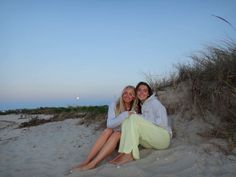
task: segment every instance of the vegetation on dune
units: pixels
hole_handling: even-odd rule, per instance
[[[108,108],[107,105],[103,105],[103,106],[75,106],[61,107],[42,107],[34,109],[18,109],[14,110],[0,111],[0,115],[13,114],[46,114],[48,115],[53,114],[70,113],[75,113],[77,114],[79,112],[87,112],[100,113],[104,113],[106,112]]]
[[[160,81],[156,80],[151,77],[148,77],[148,81],[155,91],[164,89],[169,86],[176,87],[179,83],[188,81],[189,87],[191,87],[191,96],[192,102],[199,110],[202,114],[204,119],[205,112],[209,112],[214,115],[216,119],[220,116],[220,121],[214,121],[218,123],[213,122],[214,128],[207,133],[208,136],[228,138],[236,142],[236,134],[235,136],[236,128],[236,43],[232,42],[227,42],[224,46],[212,47],[208,47],[206,51],[200,52],[196,55],[191,55],[191,64],[180,64],[176,66],[177,70],[177,74],[173,74],[169,79],[164,79]]]
[[[221,47],[209,47],[208,52],[204,52],[198,56],[196,55],[192,56],[193,61],[193,65],[179,65],[178,67],[179,73],[178,82],[186,80],[190,80],[192,84],[192,99],[200,105],[203,109],[207,109],[212,112],[217,113],[222,119],[222,123],[226,123],[230,126],[236,127],[236,70],[236,43],[230,43],[225,48]]]
[[[34,109],[23,109],[11,110],[3,112],[2,114],[10,114],[31,115],[37,115],[39,114],[52,115],[52,117],[48,119],[41,119],[37,116],[31,116],[31,118],[28,122],[24,122],[19,125],[19,128],[34,126],[40,125],[45,123],[58,121],[62,121],[66,119],[72,119],[81,118],[80,124],[86,124],[87,126],[93,122],[99,121],[103,123],[107,114],[108,106],[106,105],[102,105],[104,106],[83,106],[71,107],[73,106],[65,107],[42,107]]]

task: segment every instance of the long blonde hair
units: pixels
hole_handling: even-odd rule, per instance
[[[115,112],[116,116],[125,111],[126,111],[125,108],[124,103],[122,98],[124,93],[126,89],[133,89],[135,94],[135,87],[130,85],[129,85],[127,86],[123,89],[123,90],[121,95],[117,101],[116,103],[116,107]],[[129,111],[135,111],[136,109],[137,101],[136,97],[131,103],[131,110]]]

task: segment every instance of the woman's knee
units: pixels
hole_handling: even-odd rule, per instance
[[[127,124],[135,124],[139,121],[140,117],[136,115],[131,115],[128,119]]]
[[[106,128],[103,132],[103,134],[108,136],[112,134],[113,130],[113,129],[110,128]]]
[[[142,117],[139,115],[135,114],[131,114],[129,118],[133,120],[138,120]]]
[[[120,138],[121,134],[122,133],[118,131],[114,131],[112,134],[112,137],[116,138]]]

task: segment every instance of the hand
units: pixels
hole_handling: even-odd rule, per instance
[[[137,114],[136,113],[135,111],[130,111],[128,112],[129,116],[133,114]]]

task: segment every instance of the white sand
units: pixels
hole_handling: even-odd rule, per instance
[[[180,122],[176,124],[177,128],[181,128],[185,130],[179,133],[173,140],[170,148],[166,150],[157,151],[149,149],[145,149],[141,150],[141,160],[136,161],[119,166],[117,166],[104,162],[95,169],[84,172],[79,172],[71,174],[67,174],[69,169],[83,160],[88,152],[93,143],[100,132],[94,130],[95,125],[91,125],[87,127],[83,125],[78,125],[79,119],[70,119],[60,122],[49,123],[34,127],[19,129],[15,129],[20,123],[29,119],[19,119],[20,115],[9,115],[5,116],[0,116],[0,177],[58,177],[67,176],[72,177],[86,176],[109,177],[150,177],[154,176],[159,177],[200,177],[211,176],[236,177],[236,155],[226,155],[213,144],[216,142],[220,144],[221,140],[203,139],[194,134],[194,129],[197,129],[201,122],[194,120],[187,122]]]
[[[93,127],[88,128],[83,126],[76,125],[79,120],[71,119],[60,122],[49,123],[38,126],[20,129],[16,129],[17,125],[23,120],[19,119],[20,115],[0,116],[0,141],[0,177],[11,176],[25,177],[29,176],[33,177],[52,176],[64,176],[64,174],[71,166],[76,164],[82,160],[85,156],[85,152],[90,148],[92,142],[96,136],[96,132],[92,131]]]

